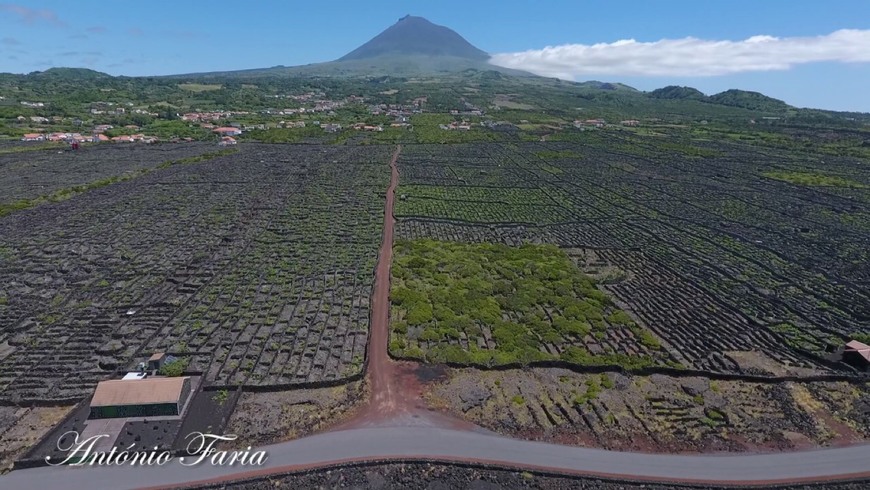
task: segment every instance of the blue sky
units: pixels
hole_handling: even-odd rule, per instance
[[[504,63],[553,76],[582,80],[622,81],[645,91],[671,84],[691,85],[709,94],[733,87],[760,91],[798,106],[870,111],[870,54],[870,8],[870,0],[809,1],[805,0],[669,0],[665,1],[629,0],[610,2],[581,0],[489,1],[415,1],[403,0],[304,2],[282,0],[189,2],[154,0],[144,3],[79,0],[29,1],[0,2],[0,71],[22,73],[57,66],[82,66],[118,75],[154,75],[315,63],[339,58],[410,12],[451,28]],[[773,36],[757,44],[742,42],[756,36]],[[689,44],[660,42],[696,38]],[[765,65],[782,59],[781,67]],[[736,43],[722,47],[721,40]],[[546,52],[547,46],[562,46]],[[633,39],[635,44],[617,42]]]

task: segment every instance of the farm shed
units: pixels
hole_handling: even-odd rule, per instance
[[[113,380],[103,381],[98,384],[91,402],[89,419],[155,416],[178,416],[190,394],[191,384],[189,377],[181,377],[163,378],[157,377],[138,380]]]
[[[858,341],[852,341],[847,343],[843,352],[843,361],[859,369],[867,370],[870,369],[870,346]]]
[[[150,371],[157,371],[165,364],[168,359],[166,353],[155,353],[148,359],[147,368]]]

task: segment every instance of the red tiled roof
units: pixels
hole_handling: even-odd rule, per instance
[[[850,353],[856,353],[870,363],[870,345],[865,344],[856,340],[854,340],[847,343],[845,347],[845,352]]]
[[[173,377],[169,378],[158,377],[139,380],[110,380],[99,382],[90,404],[91,407],[172,403],[178,403],[181,397],[184,384],[188,377]]]
[[[865,344],[856,340],[851,340],[853,341],[848,342],[845,346],[847,350],[854,350],[858,351],[865,350],[870,350],[870,345]]]

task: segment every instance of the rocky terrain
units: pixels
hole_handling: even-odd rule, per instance
[[[0,473],[10,469],[13,462],[20,457],[45,434],[51,431],[52,427],[63,419],[73,407],[69,406],[47,407],[32,407],[28,408],[9,406],[0,406]]]
[[[343,488],[351,490],[375,489],[432,490],[465,489],[474,490],[529,489],[554,490],[568,488],[582,490],[713,490],[725,487],[619,482],[595,479],[577,478],[507,470],[423,463],[399,464],[365,465],[328,469],[237,483],[196,487],[202,489],[253,490],[294,489],[328,489]],[[763,486],[769,490],[863,490],[869,482],[783,486]]]
[[[433,405],[489,429],[512,436],[618,450],[666,452],[775,451],[866,442],[870,437],[870,383],[825,382],[765,383],[709,379],[700,377],[630,376],[617,373],[580,374],[564,369],[537,369],[483,372],[470,369],[453,370],[439,382],[430,386],[428,398]]]
[[[270,444],[304,436],[336,424],[351,414],[357,404],[366,399],[363,382],[352,382],[337,387],[267,393],[244,393],[238,402],[225,433],[240,436],[231,446],[240,448]]]

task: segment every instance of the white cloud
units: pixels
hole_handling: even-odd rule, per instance
[[[22,5],[5,3],[0,3],[0,12],[7,12],[17,17],[26,24],[31,25],[41,22],[46,22],[62,28],[66,25],[58,16],[56,12],[46,9],[33,9]]]
[[[779,38],[765,35],[754,36],[741,41],[718,41],[693,38],[665,39],[653,42],[639,42],[633,39],[591,45],[569,44],[522,52],[497,54],[490,59],[490,63],[500,66],[524,70],[546,76],[569,79],[593,75],[648,76],[714,76],[756,71],[786,70],[798,64],[827,61],[853,63],[870,62],[870,30],[839,30],[824,36]]]

